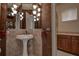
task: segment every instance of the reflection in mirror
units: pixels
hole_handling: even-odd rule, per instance
[[[22,12],[20,15],[20,28],[22,29],[26,29],[26,13],[27,12],[23,11]]]

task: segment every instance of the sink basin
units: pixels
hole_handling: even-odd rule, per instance
[[[23,34],[21,35],[17,35],[16,38],[21,40],[28,39],[32,39],[33,37],[33,35],[31,34]]]
[[[18,35],[17,34],[16,39],[22,40],[23,42],[23,56],[28,56],[28,48],[27,50],[28,46],[27,48],[28,40],[29,40],[33,38],[33,35],[31,34],[25,34],[27,35],[24,34],[22,35]]]

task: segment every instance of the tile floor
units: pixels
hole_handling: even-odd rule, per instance
[[[68,53],[58,50],[57,52],[57,56],[75,56],[73,55]]]

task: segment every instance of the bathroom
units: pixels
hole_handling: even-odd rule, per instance
[[[0,6],[0,44],[1,42],[0,47],[0,55],[5,56],[37,56],[48,55],[52,55],[51,48],[52,50],[51,45],[51,31],[50,27],[51,29],[50,25],[51,27],[50,21],[51,23],[51,4],[49,3],[41,4],[43,3],[1,3]],[[48,45],[47,43],[48,41]]]
[[[72,56],[79,55],[79,47],[78,49],[79,43],[78,37],[79,27],[78,29],[79,23],[78,17],[79,13],[79,4],[77,3],[78,4],[71,3],[67,4],[69,3],[55,3],[57,4],[53,3],[1,3],[0,6],[0,55],[3,56]]]

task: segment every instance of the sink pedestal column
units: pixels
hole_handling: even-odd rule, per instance
[[[28,39],[29,40],[33,38],[33,35],[29,34],[27,35],[17,35],[16,38],[23,41],[23,56],[28,56],[28,52],[27,50],[28,46],[27,48]]]
[[[28,56],[27,45],[28,39],[26,40],[25,38],[23,41],[23,56]]]

